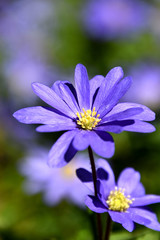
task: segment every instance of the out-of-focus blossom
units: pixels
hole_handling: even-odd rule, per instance
[[[1,65],[1,69],[7,85],[10,96],[16,101],[29,103],[31,101],[35,98],[34,94],[31,94],[30,87],[32,82],[38,81],[40,82],[47,81],[48,83],[52,80],[53,83],[55,74],[54,69],[50,67],[47,58],[47,45],[51,38],[53,42],[53,38],[50,33],[51,31],[50,27],[52,26],[54,29],[54,5],[52,1],[34,0],[35,1],[30,0],[26,1],[16,1],[9,4],[3,11],[3,13],[0,17],[0,34],[1,46],[4,50],[4,55],[5,57]]]
[[[80,206],[84,206],[84,200],[87,195],[90,191],[85,187],[77,177],[75,171],[77,168],[85,166],[88,169],[90,169],[88,162],[87,156],[83,154],[77,155],[73,161],[63,168],[50,168],[46,163],[46,159],[48,154],[47,150],[41,148],[37,148],[30,152],[30,154],[24,159],[23,159],[19,166],[19,171],[27,178],[24,184],[25,191],[31,194],[34,194],[39,192],[43,192],[44,197],[44,201],[49,205],[54,205],[59,203],[62,199],[66,199]]]
[[[87,30],[93,37],[105,39],[118,38],[116,37],[124,38],[131,35],[136,33],[136,32],[145,28],[148,26],[148,22],[150,15],[148,6],[142,1],[132,0],[89,0],[85,7],[84,13],[82,14],[83,20]]]
[[[60,167],[65,166],[74,156],[76,152],[84,150],[90,146],[95,152],[97,154],[103,157],[109,158],[113,156],[115,148],[113,138],[108,132],[119,133],[126,131],[141,132],[146,133],[155,131],[154,126],[147,122],[155,119],[155,113],[145,106],[140,104],[130,103],[118,103],[130,87],[132,82],[130,77],[123,78],[124,74],[121,67],[116,67],[109,71],[105,78],[99,74],[89,81],[87,70],[82,64],[77,64],[75,71],[75,88],[69,81],[56,81],[51,88],[39,83],[32,84],[33,92],[52,107],[44,107],[38,106],[21,109],[15,112],[13,115],[18,121],[27,124],[43,124],[36,129],[38,132],[49,132],[66,131],[56,142],[51,149],[49,155],[48,160],[49,166]]]
[[[95,212],[100,213],[108,212],[112,220],[115,222],[122,224],[123,227],[130,232],[132,232],[134,228],[134,222],[145,226],[154,230],[160,231],[160,224],[157,219],[156,214],[144,208],[151,204],[160,202],[160,196],[156,195],[146,195],[145,190],[140,180],[140,173],[136,171],[132,168],[127,168],[122,171],[116,184],[114,174],[110,166],[105,159],[99,159],[97,162],[97,173],[98,181],[97,179],[98,196],[89,195],[86,199],[85,203],[91,210]],[[85,183],[92,191],[94,194],[94,190],[92,182],[90,182],[91,178],[91,173],[82,168],[77,170],[77,174],[81,181]]]
[[[155,109],[159,108],[160,100],[160,66],[156,66],[151,64],[139,64],[139,65],[135,67],[130,70],[130,73],[133,77],[133,83],[132,88],[130,88],[126,95],[125,94],[124,100],[129,101],[139,102],[139,103],[147,105]]]

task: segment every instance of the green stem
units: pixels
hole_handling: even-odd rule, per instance
[[[110,236],[111,228],[112,221],[110,216],[108,213],[107,223],[105,236],[104,240],[109,240]]]
[[[91,165],[92,173],[94,188],[96,198],[97,196],[97,184],[96,186],[97,178],[95,164],[92,150],[90,146],[89,145],[88,150],[89,156]],[[97,224],[98,230],[99,240],[102,240],[102,227],[100,214],[97,213],[96,215],[97,219]]]

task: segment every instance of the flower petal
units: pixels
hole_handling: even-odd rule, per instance
[[[100,87],[96,97],[95,99],[94,106],[96,110],[97,112],[102,103],[105,99],[110,93],[114,87],[117,83],[118,82],[119,82],[121,78],[122,80],[123,75],[123,71],[121,67],[116,67],[112,69],[111,69],[108,74],[107,74]]]
[[[128,131],[137,132],[146,133],[150,133],[155,131],[155,127],[151,124],[146,122],[143,122],[139,120],[134,120],[134,124],[133,124],[126,126],[123,127],[123,131]]]
[[[134,205],[135,207],[139,206],[143,206],[148,205],[155,203],[159,203],[160,201],[160,196],[156,195],[147,195],[137,198],[136,197],[132,204],[132,208]]]
[[[88,197],[87,195],[87,199],[86,197],[85,203],[88,207],[88,208],[97,213],[102,213],[107,212],[107,210],[106,205],[105,207],[101,201],[100,201],[98,197],[93,196],[89,195]]]
[[[60,122],[60,123],[65,122],[69,122],[73,121],[71,119],[59,114],[55,113],[54,110],[55,109],[49,110],[45,107],[37,106],[33,107],[30,107],[21,109],[15,112],[13,115],[18,121],[27,124],[54,124]]]
[[[128,214],[128,213],[123,212],[109,211],[108,210],[109,216],[110,214],[112,220],[115,222],[122,224],[123,227],[130,232],[132,232],[134,229],[134,224],[132,220],[130,218]]]
[[[75,73],[75,83],[77,95],[79,104],[81,110],[81,112],[83,107],[86,110],[90,109],[90,89],[88,76],[86,68],[81,64],[79,64],[76,66]]]
[[[131,193],[131,194],[135,199],[137,197],[141,197],[145,195],[145,189],[142,183],[138,183],[136,187]]]
[[[103,80],[104,82],[104,76],[100,75],[98,75],[96,76],[89,81],[90,87],[90,99],[91,109],[92,107],[92,106],[96,97],[97,93],[99,88],[102,83]]]
[[[125,102],[127,103],[120,103],[115,106],[105,117],[104,115],[103,122],[105,122],[105,118],[111,117],[111,116],[115,114],[120,113],[122,114],[121,120],[125,119],[136,119],[146,121],[153,121],[155,118],[155,113],[152,111],[147,107],[141,104],[131,103]],[[135,115],[131,117],[131,115],[127,116],[125,115],[127,114],[123,115],[123,112],[126,112],[126,110],[130,110],[136,108],[140,108],[144,110],[140,112],[141,113]],[[121,118],[117,119],[115,120],[120,120],[120,119]]]
[[[62,99],[64,100],[71,110],[72,111],[74,112],[76,117],[77,117],[76,114],[76,113],[80,111],[79,107],[75,98],[73,94],[69,88],[66,84],[61,83],[60,82],[59,87],[61,94]]]
[[[151,223],[143,224],[147,227],[154,230],[159,231],[160,231],[160,224],[157,219],[156,214],[153,213],[147,210],[138,208],[133,208],[129,210],[131,211],[135,214],[139,216],[141,216],[151,221],[149,222]]]
[[[105,198],[109,195],[110,191],[114,189],[115,185],[115,177],[113,172],[112,169],[107,161],[107,160],[102,159],[98,159],[96,163],[97,171],[97,178],[100,179],[102,184],[103,184],[104,192],[104,198],[107,199]],[[108,175],[108,179],[102,178],[101,173],[100,175],[99,169],[103,169]]]
[[[130,88],[132,81],[130,77],[127,77],[121,80],[121,81],[117,83],[104,100],[101,105],[99,109],[98,108],[98,113],[99,113],[101,118],[103,118],[108,112],[112,110],[112,109],[123,96],[127,91]]]
[[[83,168],[80,168],[76,170],[77,177],[93,192],[94,193],[93,179],[92,174],[92,173],[87,170]]]
[[[113,156],[115,148],[114,142],[112,136],[109,134],[103,131],[99,131],[95,130],[96,131],[90,131],[88,135],[89,135],[89,142],[91,147],[95,152],[97,154],[103,157],[109,158]]]
[[[152,124],[138,120],[126,120],[118,121],[119,120],[115,121],[104,123],[96,127],[97,130],[102,131],[106,131],[116,133],[121,133],[123,131],[130,131],[134,132],[149,133],[155,131],[155,127]]]
[[[77,130],[77,133],[73,141],[73,145],[77,150],[81,151],[86,149],[89,145],[89,132],[84,130]]]
[[[137,214],[138,211],[135,211],[134,208],[130,208],[128,211],[128,214],[131,219],[135,222],[139,224],[147,226],[145,225],[150,224],[151,221],[147,218],[144,216]]]
[[[123,188],[125,189],[125,193],[127,194],[131,194],[132,191],[135,190],[136,187],[140,180],[140,173],[136,171],[132,168],[127,168],[123,170],[120,175],[118,179],[117,185],[119,186],[117,187]]]
[[[38,96],[45,102],[61,112],[72,118],[73,117],[75,117],[75,115],[64,101],[50,88],[40,83],[33,83],[32,86],[33,90],[37,96]]]
[[[101,123],[103,123],[111,121],[119,120],[132,119],[132,117],[133,117],[138,114],[138,115],[143,112],[143,109],[141,108],[129,108],[131,109],[127,109],[123,111],[122,111],[112,114],[111,113],[112,111],[104,117],[103,118],[101,121]]]
[[[76,125],[71,119],[69,123],[69,121],[63,122],[57,122],[54,124],[49,124],[40,126],[36,128],[36,131],[39,132],[56,132],[61,131],[72,130],[76,129],[77,126]]]
[[[64,133],[55,143],[52,147],[49,153],[49,155],[48,162],[49,166],[54,167],[62,167],[64,166],[73,158],[77,151],[76,150],[73,146],[72,143],[72,141],[77,132],[76,130],[72,130],[74,131],[69,131]]]

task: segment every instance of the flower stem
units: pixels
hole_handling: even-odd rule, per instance
[[[97,178],[95,164],[92,150],[90,146],[89,145],[88,150],[89,156],[92,170],[92,174],[94,187],[95,195],[97,198],[97,186],[96,184]],[[99,240],[102,240],[102,227],[100,214],[97,213],[96,215],[97,219],[98,232],[99,236]]]
[[[112,221],[110,216],[108,213],[107,223],[106,227],[106,231],[104,240],[109,240],[110,236],[111,227]]]

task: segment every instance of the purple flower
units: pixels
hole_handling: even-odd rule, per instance
[[[127,168],[122,171],[116,184],[114,174],[110,166],[107,161],[103,159],[99,159],[97,162],[97,186],[98,192],[97,196],[88,195],[86,199],[85,203],[91,210],[95,212],[100,213],[108,212],[110,216],[113,221],[121,224],[128,231],[132,232],[134,228],[134,222],[145,226],[154,230],[160,231],[160,224],[158,223],[156,215],[152,212],[146,209],[146,205],[160,202],[160,196],[154,195],[145,195],[145,190],[140,180],[140,173],[136,171],[132,168]],[[94,192],[93,184],[91,181],[91,173],[84,169],[81,168],[77,170],[77,175],[82,182],[83,182]]]
[[[105,39],[115,38],[118,37],[125,38],[145,28],[149,26],[150,12],[150,8],[143,1],[131,0],[100,0],[98,1],[94,0],[90,0],[86,6],[83,15],[82,15],[85,26],[89,33],[94,37]]]
[[[48,154],[46,149],[43,149],[39,147],[33,149],[29,153],[21,162],[19,166],[19,171],[27,178],[24,183],[24,189],[27,193],[32,194],[39,193],[37,192],[42,192],[44,196],[44,200],[46,204],[51,205],[55,205],[59,203],[63,199],[70,201],[80,206],[84,206],[84,199],[90,192],[87,187],[83,185],[81,181],[76,177],[75,170],[80,167],[84,166],[89,169],[90,169],[89,163],[86,160],[86,155],[82,154],[76,156],[76,157],[73,161],[63,168],[50,168],[46,163],[46,159]]]
[[[120,98],[124,95],[131,85],[131,78],[129,77],[123,78],[123,71],[121,67],[115,67],[105,77],[98,75],[93,78],[89,81],[86,68],[82,65],[78,64],[75,70],[75,89],[69,81],[56,81],[51,88],[39,83],[33,83],[32,86],[34,92],[45,102],[52,107],[43,107],[39,106],[26,108],[16,111],[13,116],[22,123],[31,124],[44,124],[36,129],[39,132],[47,132],[66,131],[57,141],[50,150],[48,162],[50,166],[54,166],[61,167],[67,164],[73,157],[77,151],[81,151],[85,149],[89,146],[100,156],[108,158],[112,157],[114,153],[114,142],[112,136],[108,132],[119,133],[123,131],[146,132],[152,132],[156,129],[150,124],[143,121],[151,121],[155,119],[155,114],[149,109],[143,105],[131,103],[121,103],[117,104]]]
[[[160,100],[160,66],[151,64],[150,65],[146,64],[137,64],[139,65],[133,67],[130,71],[130,72],[133,77],[133,85],[131,89],[129,90],[125,96],[124,100],[138,102],[143,104],[147,104],[149,106],[153,108],[159,108]]]

